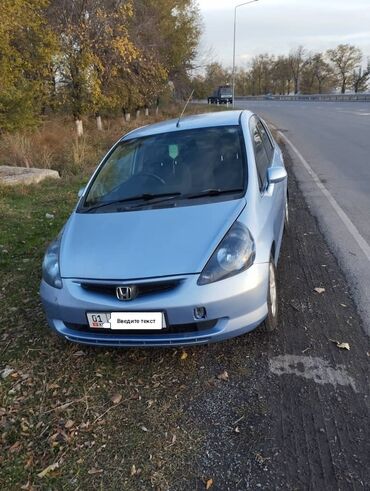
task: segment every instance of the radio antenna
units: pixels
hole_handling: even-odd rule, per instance
[[[177,122],[176,127],[179,127],[180,125],[180,121],[185,112],[188,105],[193,95],[194,91],[194,89],[193,89],[184,107],[182,112],[179,117]]]

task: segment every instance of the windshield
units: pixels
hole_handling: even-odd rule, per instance
[[[220,91],[221,96],[230,97],[232,96],[232,92],[231,88],[227,87],[225,88],[221,88]]]
[[[108,157],[95,178],[86,196],[84,207],[100,207],[126,201],[128,206],[137,205],[135,199],[145,203],[154,198],[161,197],[166,201],[184,199],[193,195],[208,195],[209,199],[217,199],[217,196],[226,196],[227,192],[242,191],[245,187],[245,163],[241,131],[238,126],[207,128],[183,131],[178,131],[130,140],[119,143]]]

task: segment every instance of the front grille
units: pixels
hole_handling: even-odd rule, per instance
[[[150,330],[146,331],[142,330],[115,330],[90,328],[87,324],[65,323],[67,328],[82,332],[103,334],[108,336],[117,335],[138,335],[142,336],[153,335],[180,334],[206,331],[215,327],[217,323],[217,319],[215,320],[210,320],[206,321],[183,324],[168,325],[166,328],[156,331]]]
[[[162,281],[143,283],[136,284],[132,283],[131,284],[127,283],[126,284],[120,283],[112,284],[94,283],[84,282],[80,283],[81,287],[88,291],[104,294],[116,297],[116,288],[120,286],[135,286],[137,290],[137,294],[136,298],[146,295],[160,293],[172,290],[178,287],[183,280],[172,280],[170,281]]]

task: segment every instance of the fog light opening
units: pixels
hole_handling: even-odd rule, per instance
[[[197,307],[195,308],[194,309],[194,315],[195,319],[199,320],[204,319],[207,317],[207,313],[205,307]]]

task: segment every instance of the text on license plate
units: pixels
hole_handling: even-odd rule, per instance
[[[114,312],[110,313],[87,313],[87,317],[90,328],[121,330],[158,330],[163,329],[166,325],[164,315],[162,312]]]

